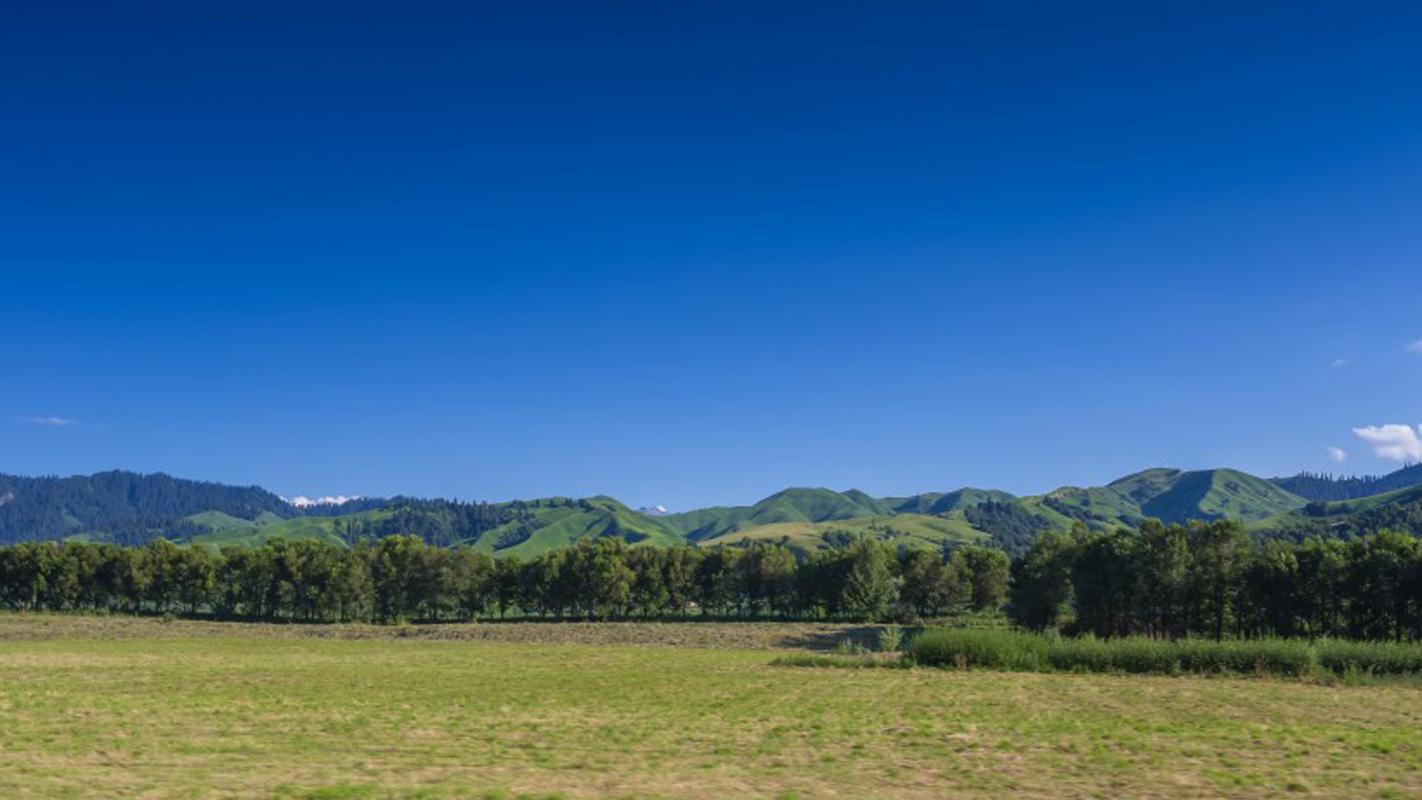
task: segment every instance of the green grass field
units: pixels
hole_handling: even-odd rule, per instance
[[[709,647],[732,626],[669,625],[669,640],[642,633],[634,645],[411,639],[400,629],[365,629],[373,638],[319,638],[352,629],[141,622],[88,621],[70,627],[62,618],[0,619],[0,797],[562,797],[929,798],[954,797],[1416,797],[1422,794],[1422,691],[1408,686],[1341,687],[1286,680],[1020,674],[929,670],[814,670],[770,666],[775,650]]]

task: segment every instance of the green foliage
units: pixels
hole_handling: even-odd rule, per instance
[[[1039,516],[1031,513],[1013,502],[988,501],[964,507],[963,513],[966,521],[975,527],[990,534],[994,545],[1013,555],[1022,553],[1042,531],[1051,527],[1051,523]]]
[[[1170,674],[1226,674],[1310,677],[1320,668],[1339,675],[1354,672],[1384,675],[1422,674],[1422,644],[1323,642],[1313,645],[1298,639],[1223,640],[1187,639],[1173,641],[1136,636],[1105,640],[1090,636],[1070,638],[1010,631],[950,629],[925,631],[909,641],[908,654],[919,665],[1018,671],[1102,672]]]
[[[1277,478],[1270,481],[1285,490],[1311,501],[1344,501],[1374,496],[1422,484],[1422,464],[1414,464],[1383,476],[1363,476],[1341,477],[1305,472],[1286,478]]]
[[[984,668],[1011,671],[1035,671],[1044,669],[1047,665],[1049,642],[1047,637],[1005,630],[938,629],[923,631],[908,642],[907,653],[914,663],[926,666],[944,666],[962,668]]]
[[[1395,675],[1422,674],[1422,643],[1368,642],[1337,640],[1321,640],[1316,646],[1319,664],[1325,669],[1335,674],[1342,675],[1354,672],[1372,675]]]
[[[1238,523],[1220,522],[1167,526],[1150,520],[1137,531],[1089,532],[1080,528],[1071,536],[1044,535],[1015,565],[1010,614],[1016,624],[1035,630],[1056,628],[1106,637],[1137,635],[1171,638],[1202,636],[1216,639],[1306,636],[1387,639],[1422,638],[1422,539],[1390,531],[1346,542],[1318,537],[1298,544],[1252,540]]]
[[[969,607],[974,611],[995,611],[1003,605],[1007,594],[1010,571],[1010,559],[1004,551],[977,545],[966,545],[954,551],[948,565],[949,572],[956,575],[967,586]]]
[[[903,642],[903,631],[899,626],[890,624],[880,630],[877,644],[880,652],[889,653],[897,652],[901,649]]]
[[[887,546],[877,542],[863,540],[845,550],[843,557],[847,562],[844,581],[840,591],[842,609],[852,617],[865,620],[883,619],[897,596],[897,589],[893,572],[894,556]]]

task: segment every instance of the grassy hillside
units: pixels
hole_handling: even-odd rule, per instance
[[[1296,538],[1312,535],[1325,535],[1346,537],[1364,535],[1384,530],[1398,530],[1422,534],[1422,486],[1412,486],[1389,492],[1341,502],[1312,502],[1303,508],[1278,514],[1251,524],[1251,528],[1261,533]]]
[[[700,541],[759,526],[783,523],[808,523],[888,516],[894,513],[890,507],[862,492],[852,490],[843,493],[823,488],[790,488],[772,495],[751,506],[711,508],[660,518],[691,541]]]
[[[378,520],[390,517],[393,512],[383,509],[336,517],[300,517],[276,521],[265,520],[259,521],[236,520],[239,524],[194,537],[190,540],[195,544],[216,548],[231,545],[255,547],[277,539],[292,540],[317,539],[343,547],[346,543],[340,533],[349,521],[359,519]]]
[[[1150,469],[1115,481],[1106,487],[1126,497],[1139,506],[1143,515],[1174,523],[1197,519],[1227,518],[1251,522],[1302,507],[1307,501],[1268,481],[1231,469],[1184,471],[1169,469]]]
[[[1156,518],[1171,524],[1193,520],[1234,519],[1249,523],[1261,521],[1302,507],[1306,501],[1263,479],[1230,469],[1190,471],[1158,468],[1146,470],[1121,478],[1103,487],[1065,487],[1040,496],[1023,498],[1016,502],[1023,508],[1059,529],[1079,520],[1096,529],[1138,525],[1145,518]]]
[[[961,516],[939,517],[916,514],[899,515],[823,522],[786,522],[751,527],[701,541],[700,546],[732,545],[760,541],[780,544],[804,551],[832,548],[851,538],[866,537],[908,547],[938,549],[958,544],[982,542],[988,538],[986,534],[973,528]]]
[[[257,526],[257,521],[245,519],[219,511],[205,511],[185,517],[181,520],[207,529],[210,533],[223,533],[234,530],[248,530]]]
[[[926,493],[904,497],[891,497],[881,498],[880,502],[896,513],[907,513],[941,515],[949,513],[971,505],[979,505],[986,502],[1011,502],[1018,498],[1007,492],[966,487],[951,492],[943,493]]]
[[[535,508],[528,518],[508,523],[490,530],[463,543],[479,550],[501,556],[533,557],[545,551],[569,546],[586,537],[616,536],[630,543],[669,546],[685,544],[685,538],[663,518],[650,517],[635,511],[610,497],[594,497],[578,505]]]
[[[1041,518],[1053,527],[1062,528],[1068,527],[1075,521],[1081,521],[1093,528],[1111,528],[1123,525],[1137,525],[1143,517],[1141,508],[1125,496],[1108,487],[1063,487],[1044,495],[1021,499],[1018,503],[1025,510]]]

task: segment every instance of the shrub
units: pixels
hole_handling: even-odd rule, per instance
[[[1305,641],[1273,639],[1221,641],[1190,639],[1177,642],[1173,645],[1179,655],[1179,669],[1184,672],[1207,673],[1267,674],[1298,677],[1312,673],[1316,664],[1315,654]]]
[[[1383,675],[1422,674],[1422,643],[1366,642],[1335,640],[1322,640],[1316,646],[1319,664],[1324,669],[1339,675],[1357,673]]]
[[[896,652],[902,647],[902,629],[896,625],[889,625],[880,630],[878,641],[878,647],[881,652]]]
[[[952,666],[960,668],[978,667],[1014,671],[1037,671],[1048,667],[1049,640],[1044,636],[1000,630],[939,629],[925,631],[914,637],[909,643],[907,651],[914,663],[929,666]]]
[[[1261,674],[1297,677],[1313,674],[1319,662],[1317,652],[1304,641],[1275,639],[1218,641],[1194,639],[1171,641],[1134,636],[1101,641],[1093,637],[1063,638],[1007,631],[959,630],[932,630],[913,638],[907,649],[913,662],[930,666],[974,667],[1016,671],[1113,672],[1140,674]],[[1375,669],[1379,673],[1422,672],[1422,646],[1365,646],[1353,652],[1336,651],[1334,671]]]
[[[867,655],[872,652],[867,647],[856,642],[850,638],[846,637],[837,642],[832,652],[836,655],[841,656],[858,656]]]
[[[1107,643],[1090,634],[1077,638],[1064,638],[1059,640],[1050,648],[1048,656],[1049,663],[1054,670],[1070,672],[1110,672],[1116,669],[1113,663],[1111,651]]]
[[[1154,673],[1173,674],[1179,672],[1179,658],[1170,642],[1140,637],[1126,637],[1107,641],[1107,646],[1115,670],[1130,673]]]

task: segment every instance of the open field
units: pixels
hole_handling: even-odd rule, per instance
[[[845,639],[866,647],[875,644],[880,626],[801,622],[613,622],[523,621],[405,625],[256,623],[143,617],[0,613],[0,643],[11,641],[156,638],[161,639],[208,638],[355,639],[411,639],[529,644],[625,645],[643,647],[680,647],[751,650],[830,650]],[[988,624],[996,620],[963,618],[976,624]]]
[[[0,797],[518,797],[910,797],[1414,797],[1422,795],[1422,691],[1408,686],[1339,687],[1280,680],[1056,675],[926,670],[810,670],[768,666],[775,652],[647,638],[633,645],[380,637],[361,639],[287,635],[299,626],[235,626],[122,620],[2,617],[0,646]],[[37,623],[46,632],[24,638],[16,630]]]

